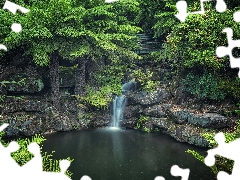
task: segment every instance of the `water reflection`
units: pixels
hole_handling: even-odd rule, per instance
[[[189,180],[212,180],[216,179],[212,174],[209,168],[186,152],[187,149],[194,149],[202,152],[204,149],[193,146],[183,143],[176,142],[175,140],[167,135],[156,133],[146,133],[134,130],[128,130],[109,128],[102,129],[81,131],[76,131],[51,135],[46,136],[47,140],[44,144],[43,149],[45,151],[51,152],[52,150],[56,151],[54,158],[62,159],[69,156],[74,158],[69,170],[74,173],[73,180],[79,180],[84,175],[88,175],[94,180],[153,180],[157,176],[164,176],[166,180],[176,180],[181,178],[179,177],[173,177],[170,173],[171,166],[175,164],[182,168],[190,168],[190,176]]]

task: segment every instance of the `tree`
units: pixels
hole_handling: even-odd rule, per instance
[[[0,16],[3,23],[1,25],[11,24],[14,21],[22,24],[23,28],[21,33],[9,32],[4,26],[0,41],[8,47],[9,54],[13,50],[22,47],[26,48],[24,55],[30,55],[38,66],[44,66],[49,65],[51,78],[52,92],[52,98],[54,106],[60,110],[60,104],[59,100],[60,96],[59,89],[58,64],[60,58],[68,60],[77,60],[78,66],[78,71],[79,75],[76,75],[76,87],[75,92],[79,94],[83,93],[83,87],[85,83],[85,75],[84,71],[87,60],[100,61],[105,57],[112,62],[119,60],[119,57],[125,56],[129,58],[139,57],[130,50],[136,48],[136,35],[141,29],[130,24],[128,20],[114,11],[114,5],[122,2],[107,4],[102,0],[86,1],[81,2],[76,0],[55,0],[45,1],[47,0],[38,1],[30,0],[26,3],[19,0],[18,4],[30,10],[28,14],[21,16],[12,16],[12,14],[0,9]],[[4,55],[3,51],[0,55]]]
[[[172,10],[167,12],[160,10],[156,16],[157,22],[154,26],[155,36],[160,36],[163,34],[167,34],[166,40],[163,45],[163,49],[154,54],[155,61],[162,64],[164,63],[170,65],[172,72],[184,79],[190,73],[192,73],[199,77],[209,75],[208,79],[212,76],[216,77],[217,85],[216,89],[221,89],[222,93],[225,93],[231,96],[234,94],[235,98],[239,97],[231,87],[232,86],[236,89],[238,89],[239,83],[236,79],[237,74],[235,70],[229,68],[229,58],[226,56],[222,58],[217,57],[215,51],[218,46],[227,46],[227,35],[221,31],[227,27],[232,27],[234,34],[234,39],[239,39],[239,31],[238,24],[233,19],[233,13],[240,9],[236,5],[236,1],[227,2],[228,9],[223,13],[216,12],[216,2],[205,2],[204,4],[205,14],[195,14],[189,15],[184,23],[180,22],[174,15],[178,13],[176,6],[176,2],[168,1],[165,6],[166,6]],[[192,12],[200,10],[200,4],[193,1],[188,1],[188,12]],[[239,57],[239,52],[235,49],[233,53],[235,57]],[[194,82],[193,87],[194,89]]]
[[[162,0],[147,0],[149,1],[143,0],[136,0],[138,1],[140,10],[135,18],[135,23],[143,29],[145,33],[155,34],[154,33],[153,25],[154,26],[157,22],[157,18],[156,20],[155,16],[159,11],[164,12],[168,10],[168,9],[165,5],[166,2]]]

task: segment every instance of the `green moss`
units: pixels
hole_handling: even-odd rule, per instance
[[[39,92],[44,88],[44,83],[43,85],[42,79],[36,79],[38,80],[34,80],[33,83],[33,84],[37,85],[37,88]]]
[[[78,64],[77,64],[71,67],[59,66],[59,69],[60,73],[66,73],[72,76],[72,74],[73,76],[78,66]]]
[[[142,114],[138,120],[137,125],[138,130],[139,129],[144,128],[144,124],[149,120],[149,116],[143,116]],[[146,130],[147,130],[147,129],[146,128]]]

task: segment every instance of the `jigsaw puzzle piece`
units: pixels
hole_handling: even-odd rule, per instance
[[[4,3],[3,9],[7,9],[14,14],[16,14],[17,10],[19,10],[24,13],[29,13],[27,12],[31,11],[23,7],[11,2],[7,0],[6,0],[5,5]]]
[[[218,144],[218,147],[214,148],[215,149],[208,150],[208,154],[204,160],[206,165],[209,166],[213,166],[215,163],[215,155],[218,155],[231,160],[234,160],[234,165],[232,170],[232,174],[230,176],[228,173],[221,171],[218,174],[218,180],[226,180],[224,179],[231,180],[235,180],[239,179],[240,175],[240,170],[239,172],[240,166],[240,160],[239,153],[240,139],[238,139],[229,143],[226,143],[225,141],[225,137],[223,133],[219,133],[215,135],[215,139]]]
[[[217,176],[217,179],[220,180],[233,180],[231,177],[231,175],[223,171],[220,171]]]
[[[228,51],[229,49],[227,47],[223,46],[220,46],[216,48],[216,55],[220,58],[221,58],[229,54]]]
[[[224,0],[217,0],[216,7],[216,9],[217,11],[222,13],[222,12],[226,11],[227,7],[226,2],[225,4]]]
[[[188,169],[183,169],[176,165],[173,165],[171,168],[171,172],[172,176],[180,176],[183,178],[180,180],[188,180],[190,172],[190,170]]]
[[[165,178],[161,176],[157,176],[157,178],[156,176],[154,180],[165,180]]]
[[[174,16],[176,17],[182,22],[184,22],[186,19],[188,15],[187,10],[187,2],[183,0],[181,0],[176,3],[176,7],[178,10],[178,14]]]
[[[33,154],[35,156],[32,159],[21,167],[23,172],[27,172],[36,173],[36,174],[42,172],[42,158],[39,145],[37,143],[33,142],[29,144],[28,147],[29,152]]]
[[[240,11],[235,12],[233,15],[235,23],[236,22],[240,22]]]
[[[4,131],[3,130],[9,126],[9,124],[7,123],[5,123],[1,125],[0,128],[0,132]]]
[[[19,148],[20,147],[17,142],[13,141],[12,142],[11,141],[7,147],[4,147],[0,142],[0,157],[1,161],[0,162],[4,162],[5,163],[0,163],[0,170],[1,178],[6,179],[12,179],[17,178],[17,174],[20,172],[21,168],[16,161],[12,158],[11,153],[16,152]],[[0,126],[0,131],[2,131],[10,124],[4,124]],[[15,173],[12,173],[12,171],[14,168]]]
[[[59,164],[60,168],[60,172],[41,172],[41,180],[45,178],[48,179],[66,180],[71,180],[65,173],[67,169],[70,165],[70,161],[66,160],[61,160]]]
[[[80,180],[90,180],[92,179],[88,176],[84,175]],[[163,178],[162,180],[164,180]],[[156,178],[155,177],[155,179],[156,179]],[[160,180],[160,179],[159,178],[159,180]]]
[[[188,180],[190,172],[190,170],[188,169],[183,169],[176,165],[174,165],[172,166],[170,171],[172,176],[176,176],[174,177],[180,176],[182,177],[181,180]],[[154,180],[165,180],[165,178],[161,176],[157,176]]]
[[[230,67],[233,68],[240,68],[240,58],[234,58],[232,54],[232,50],[237,47],[240,47],[240,40],[233,40],[232,38],[233,34],[233,30],[230,28],[226,28],[221,32],[225,32],[227,34],[228,42],[228,47],[222,47],[224,46],[217,47],[216,52],[216,53],[218,57],[223,57],[224,55],[228,55],[230,60]],[[240,70],[238,73],[238,77],[240,78]]]
[[[213,159],[215,159],[214,157],[215,155],[219,155],[229,159],[234,160],[239,157],[238,156],[237,153],[239,152],[238,148],[240,145],[240,140],[238,139],[229,143],[226,143],[225,141],[225,137],[223,133],[221,132],[222,133],[218,133],[215,135],[215,139],[219,146],[213,149],[208,150],[208,154],[205,159],[205,163],[207,166],[211,166],[215,163]]]

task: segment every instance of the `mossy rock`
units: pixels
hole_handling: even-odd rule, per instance
[[[44,87],[43,81],[39,75],[35,75],[35,76],[25,73],[16,73],[18,74],[11,75],[8,79],[9,82],[13,82],[8,84],[7,83],[6,90],[9,92],[26,93],[34,93],[42,91],[42,90]],[[18,82],[22,81],[21,82],[21,83]]]
[[[75,66],[71,67],[68,67],[60,66],[59,72],[59,76],[60,86],[67,87],[71,87],[75,85],[75,72],[76,68]]]

